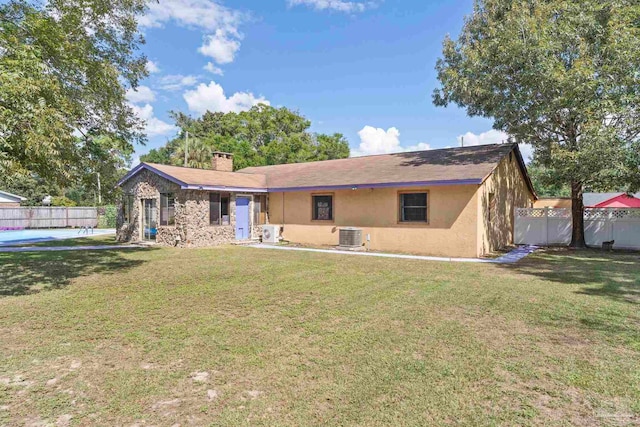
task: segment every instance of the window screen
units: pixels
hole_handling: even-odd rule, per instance
[[[160,198],[160,225],[175,225],[175,198],[174,193],[161,193]]]
[[[209,197],[210,213],[210,225],[220,225],[220,193],[210,193]]]
[[[253,197],[254,209],[254,214],[253,225],[261,225],[266,223],[266,196],[262,195],[258,195]]]
[[[132,219],[133,211],[134,196],[129,194],[124,196],[123,205],[123,218],[125,223],[131,223]]]
[[[321,195],[312,197],[313,209],[313,220],[333,220],[333,196],[329,195]]]
[[[402,222],[427,222],[427,193],[404,193],[400,195],[400,218]]]

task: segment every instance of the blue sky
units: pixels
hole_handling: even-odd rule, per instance
[[[353,155],[375,154],[408,150],[456,146],[463,134],[466,144],[501,142],[507,136],[492,129],[492,121],[480,118],[469,118],[464,111],[455,107],[437,108],[432,104],[431,95],[437,84],[435,68],[445,34],[458,35],[465,15],[472,12],[472,0],[429,1],[425,0],[259,0],[161,0],[159,4],[151,3],[151,9],[140,21],[147,42],[143,49],[149,60],[150,77],[144,80],[136,93],[130,91],[128,96],[137,113],[147,121],[148,145],[137,147],[136,156],[162,145],[176,134],[168,112],[176,109],[197,117],[205,111],[241,111],[258,102],[264,102],[297,110],[311,121],[313,131],[324,133],[342,132],[349,140]]]

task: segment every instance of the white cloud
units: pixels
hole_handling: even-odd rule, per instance
[[[269,105],[269,101],[262,97],[257,97],[249,92],[237,92],[227,98],[222,87],[212,80],[208,85],[200,84],[196,89],[192,90],[186,91],[183,96],[188,106],[189,110],[198,113],[203,114],[207,111],[216,112],[238,112],[247,110],[260,103]]]
[[[377,154],[383,154],[403,151],[400,145],[400,133],[398,129],[394,127],[392,127],[385,131],[383,128],[375,128],[371,126],[366,126],[358,132],[361,142],[358,148],[353,155],[357,156]]]
[[[177,131],[176,127],[168,123],[161,120],[154,116],[153,107],[149,104],[145,104],[144,106],[130,105],[136,115],[141,119],[145,121],[145,132],[148,137],[151,137],[160,135],[164,135]]]
[[[223,70],[218,67],[213,63],[212,62],[208,62],[203,68],[207,71],[212,73],[213,74],[220,75],[220,76],[224,75],[224,74]]]
[[[387,130],[380,128],[375,128],[371,126],[366,126],[358,132],[361,142],[358,148],[352,151],[351,156],[354,157],[369,155],[395,153],[401,152],[431,150],[430,144],[422,142],[415,145],[405,147],[401,146],[400,139],[400,133],[397,128],[392,127]]]
[[[197,50],[201,53],[206,56],[212,57],[217,64],[227,64],[234,61],[236,52],[239,50],[241,36],[236,32],[235,34],[219,28],[214,34],[205,36],[203,45]]]
[[[492,129],[486,132],[481,133],[477,135],[471,132],[467,132],[466,134],[458,136],[457,140],[460,145],[462,142],[462,138],[464,138],[464,146],[471,146],[491,144],[500,144],[509,142],[510,136],[504,132]],[[520,143],[519,148],[526,163],[530,162],[534,150],[530,144]]]
[[[126,92],[126,97],[129,102],[134,104],[139,103],[147,103],[155,101],[155,94],[148,86],[140,85],[136,90],[129,88]]]
[[[160,69],[157,63],[151,60],[148,60],[146,64],[146,68],[149,73],[152,74],[160,72]]]
[[[354,1],[336,0],[288,0],[289,6],[305,5],[321,11],[326,10],[331,10],[340,12],[351,13],[363,12],[368,9],[375,7],[377,4],[373,1],[358,2]]]
[[[509,135],[503,132],[496,130],[491,130],[477,135],[471,132],[467,132],[466,134],[458,136],[457,140],[460,145],[464,137],[464,146],[471,146],[491,144],[497,144],[506,142],[509,139]]]
[[[204,55],[211,57],[219,64],[226,64],[234,61],[242,39],[242,35],[239,31],[239,26],[250,18],[244,13],[224,6],[214,0],[164,0],[160,2],[150,1],[147,13],[139,18],[140,27],[153,28],[163,27],[168,21],[180,26],[198,30],[203,33],[203,45],[197,50]]]
[[[166,75],[159,79],[159,88],[170,91],[175,91],[196,85],[198,81],[198,76],[177,74],[175,75]]]

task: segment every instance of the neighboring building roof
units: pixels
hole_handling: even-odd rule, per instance
[[[148,163],[142,163],[127,174],[118,184],[118,186],[142,170],[147,169],[179,185],[184,189],[223,190],[234,191],[250,190],[255,191],[291,191],[414,186],[461,185],[482,184],[491,174],[503,158],[513,152],[529,188],[534,196],[536,196],[517,144],[497,144],[368,156],[343,159],[246,168],[236,172],[227,172],[171,166]]]
[[[8,199],[8,201],[15,202],[23,201],[27,200],[26,198],[21,196],[17,195],[4,191],[0,190],[0,200],[5,201],[1,199]]]
[[[623,192],[610,192],[608,193],[583,193],[583,203],[585,207],[601,207],[597,205],[603,204],[622,195],[627,194]],[[640,193],[636,193],[634,197],[640,199]]]
[[[179,185],[184,189],[197,189],[221,191],[243,191],[266,192],[266,179],[264,175],[256,174],[247,174],[181,167],[150,163],[140,163],[118,182],[119,186],[138,173],[143,170],[148,170],[161,176],[170,181]]]
[[[494,170],[502,158],[514,151],[524,176],[533,195],[535,192],[527,174],[523,159],[516,144],[497,144],[378,155],[334,160],[245,168],[238,172],[246,174],[265,174],[270,191],[280,191],[351,188],[355,187],[366,188],[417,185],[481,184]]]

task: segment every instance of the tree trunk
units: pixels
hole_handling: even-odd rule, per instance
[[[570,245],[573,248],[586,248],[584,228],[584,216],[583,193],[583,187],[581,182],[573,181],[571,182],[572,202],[572,239]]]

